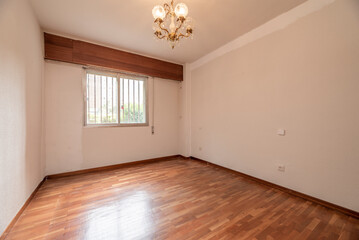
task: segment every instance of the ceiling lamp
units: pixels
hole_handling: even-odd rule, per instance
[[[159,39],[164,39],[168,41],[173,50],[181,38],[187,38],[193,35],[193,26],[191,26],[191,19],[187,17],[188,11],[188,7],[183,3],[178,3],[174,8],[174,0],[172,0],[170,5],[166,3],[162,6],[158,5],[153,8],[152,13],[155,20],[154,22],[155,26],[154,28],[155,32],[154,31],[155,36]]]

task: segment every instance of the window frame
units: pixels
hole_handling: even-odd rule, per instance
[[[101,70],[90,68],[84,68],[83,73],[83,79],[82,83],[83,89],[83,115],[84,113],[83,122],[83,127],[88,128],[97,128],[120,127],[149,127],[149,104],[148,99],[149,101],[148,80],[147,76],[136,75],[124,73],[108,70]],[[87,107],[87,74],[93,74],[106,76],[111,77],[116,77],[117,81],[118,103],[117,102],[118,108],[118,123],[90,124],[87,123],[88,108]],[[127,79],[143,81],[144,85],[145,103],[145,109],[146,123],[120,123],[120,114],[121,110],[120,101],[121,86],[120,81],[121,78],[125,78]]]

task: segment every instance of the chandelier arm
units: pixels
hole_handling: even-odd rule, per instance
[[[187,38],[191,35],[187,33],[185,34],[180,33],[178,36],[178,40],[180,38]]]
[[[160,22],[158,25],[160,29],[164,31],[169,35],[170,34],[168,30],[167,29],[162,27]]]
[[[165,36],[160,37],[156,35],[158,39],[162,39],[161,40],[167,37]]]
[[[166,11],[166,15],[165,15],[164,19],[167,19],[168,15],[170,15],[170,11]]]
[[[167,14],[171,11],[171,7],[166,3],[163,5],[165,10],[166,10]]]
[[[183,25],[183,21],[181,21],[180,25],[176,28],[175,33],[176,35],[178,31]]]

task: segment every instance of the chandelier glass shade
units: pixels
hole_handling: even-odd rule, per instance
[[[188,12],[188,7],[183,3],[177,4],[174,8],[174,0],[172,0],[170,4],[165,3],[163,6],[159,5],[155,6],[152,11],[153,16],[155,20],[154,23],[154,35],[159,39],[163,39],[168,41],[173,50],[174,48],[181,38],[187,38],[193,36],[193,25],[190,23],[192,22],[190,18],[187,18]]]

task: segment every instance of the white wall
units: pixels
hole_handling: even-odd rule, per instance
[[[218,57],[193,70],[191,77],[191,109],[191,141],[192,155],[310,195],[354,210],[359,211],[359,44],[359,0],[340,0],[326,6],[320,10],[297,20],[288,26],[253,42]],[[287,135],[283,137],[275,135],[278,128],[287,129]],[[278,164],[285,164],[286,169],[284,173],[277,171]]]
[[[46,174],[52,174],[177,154],[192,155],[296,190],[358,211],[359,188],[355,186],[359,179],[359,67],[359,13],[359,0],[341,0],[296,21],[286,27],[234,50],[222,55],[213,55],[206,61],[200,61],[202,65],[191,72],[186,64],[185,82],[155,79],[155,135],[151,135],[151,127],[123,128],[83,128],[82,86],[81,82],[83,71],[80,66],[53,62],[45,62],[45,124],[42,118],[42,90],[43,56],[42,35],[31,9],[25,0],[0,0],[0,207],[0,233],[4,230],[45,174],[41,145],[43,141],[46,160]],[[287,128],[287,134],[284,138],[276,135],[277,128]],[[286,173],[277,171],[278,164],[286,164]],[[150,96],[150,127],[152,124],[152,100]],[[154,87],[151,79],[148,88]],[[43,130],[45,138],[40,138]]]
[[[42,91],[43,52],[42,41],[42,34],[36,19],[27,1],[17,0],[0,0],[0,7],[0,207],[0,236],[33,191],[43,178],[41,158],[42,105],[41,101]]]
[[[191,112],[191,94],[190,90],[191,84],[191,75],[190,64],[185,64],[184,69],[184,81],[180,82],[179,95],[179,154],[186,157],[191,157],[191,151],[190,146],[191,148],[190,140],[191,142],[190,128],[191,124],[190,120],[191,120],[190,116]]]
[[[133,161],[173,155],[177,155],[179,150],[179,138],[178,134],[179,118],[179,82],[169,80],[155,79],[155,105],[154,118],[155,134],[151,135],[152,115],[152,100],[153,80],[149,78],[150,127],[122,127],[100,128],[89,128],[83,127],[83,113],[82,84],[83,70],[80,66],[49,61],[45,63],[45,106],[46,144],[46,174],[51,174],[123,163]]]

